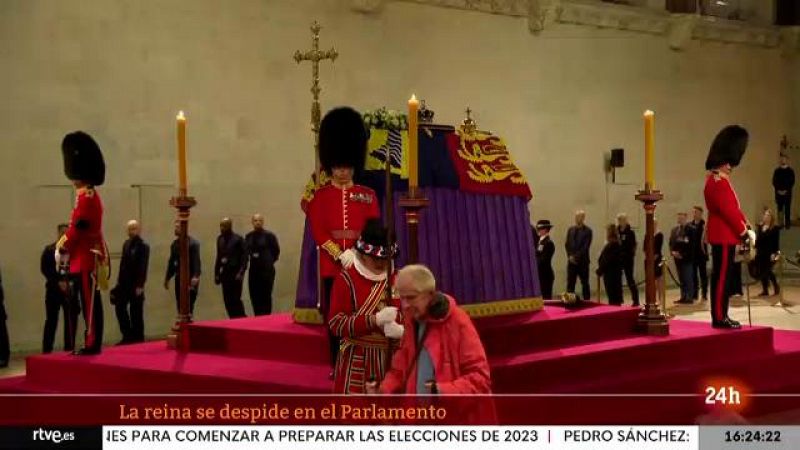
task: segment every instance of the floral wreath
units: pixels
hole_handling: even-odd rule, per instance
[[[408,121],[407,114],[391,110],[387,110],[384,106],[378,109],[364,112],[362,116],[365,124],[367,128],[383,129],[390,130],[404,130],[408,129]]]

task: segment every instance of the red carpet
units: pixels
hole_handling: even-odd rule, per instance
[[[648,337],[633,332],[638,310],[626,307],[592,306],[575,310],[546,305],[544,310],[531,314],[483,319],[476,322],[490,358],[494,388],[496,393],[699,393],[711,379],[732,379],[754,392],[767,393],[800,392],[800,379],[792,375],[800,372],[800,332],[780,331],[762,327],[744,328],[738,331],[714,330],[707,323],[671,320],[671,334],[666,337]],[[26,376],[0,380],[0,392],[135,393],[328,393],[331,388],[324,331],[321,327],[295,324],[287,313],[265,317],[197,323],[190,327],[191,350],[186,353],[171,352],[162,341],[121,347],[107,347],[101,355],[79,358],[63,353],[28,357]],[[677,413],[666,408],[662,412],[665,418]]]

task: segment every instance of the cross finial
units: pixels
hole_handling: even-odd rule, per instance
[[[468,107],[467,108],[465,111],[467,115],[467,119],[471,119],[471,114],[472,110]]]
[[[310,61],[312,64],[312,84],[311,91],[313,99],[312,106],[311,128],[314,134],[315,142],[317,180],[319,180],[320,167],[318,145],[318,135],[321,118],[321,110],[319,100],[321,89],[319,83],[319,62],[327,59],[333,61],[338,57],[338,53],[332,46],[329,50],[323,51],[319,51],[319,33],[322,27],[317,21],[314,21],[309,29],[312,31],[312,46],[310,50],[303,52],[298,50],[294,54],[294,59],[298,64],[303,61]]]

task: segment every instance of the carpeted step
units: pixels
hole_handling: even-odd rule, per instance
[[[78,357],[63,353],[29,357],[27,361],[27,381],[35,385],[57,387],[57,392],[108,393],[132,392],[141,393],[329,393],[333,387],[328,379],[329,367],[323,364],[301,364],[264,360],[249,359],[201,353],[183,353],[168,349],[163,341],[141,344],[109,348],[99,355]]]
[[[548,392],[555,389],[564,393],[570,385],[579,386],[583,383],[591,382],[596,386],[611,385],[626,374],[650,371],[662,371],[678,367],[688,368],[705,365],[715,360],[737,361],[744,364],[743,360],[756,355],[773,355],[773,329],[761,327],[747,328],[735,331],[713,329],[707,323],[673,320],[671,324],[671,335],[664,337],[647,336],[641,335],[615,340],[575,346],[562,349],[521,353],[516,355],[491,358],[493,383],[497,392]]]
[[[478,319],[474,320],[488,355],[505,355],[522,351],[541,350],[571,346],[589,342],[616,339],[632,334],[639,312],[638,308],[589,304],[584,308],[570,309],[549,306],[534,313]],[[327,335],[323,326],[296,324],[288,313],[260,317],[202,322],[189,325],[189,337],[191,351],[249,358],[300,363],[317,363],[328,359]]]
[[[228,320],[209,321],[191,324],[189,328],[190,351],[195,352],[221,354],[232,357],[252,358],[295,363],[318,364],[329,360],[327,337],[325,329],[322,325],[308,325],[295,323],[290,314],[275,314],[266,316]]]
[[[518,353],[569,347],[587,343],[619,339],[633,335],[640,308],[611,306],[596,304],[590,304],[585,307],[574,309],[547,306],[542,310],[528,314],[496,317],[474,320],[487,354],[493,357]]]
[[[0,379],[0,393],[26,394],[27,393],[46,393],[50,391],[35,385],[28,381],[25,375],[1,378]]]

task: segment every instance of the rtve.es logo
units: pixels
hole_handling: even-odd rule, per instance
[[[75,440],[75,433],[70,431],[68,432],[63,432],[59,430],[47,430],[40,428],[33,431],[33,441],[49,441],[53,443],[59,444],[63,442],[69,442]]]

